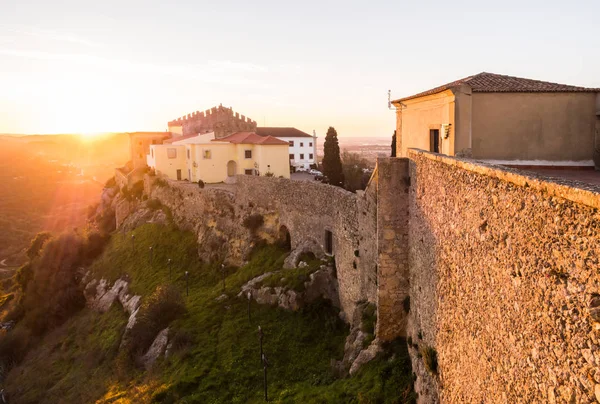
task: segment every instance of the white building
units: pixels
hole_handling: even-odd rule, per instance
[[[272,136],[289,143],[289,153],[290,165],[298,168],[302,167],[308,169],[311,164],[317,164],[317,138],[316,134],[310,135],[295,128],[289,127],[257,127],[255,132],[261,136]]]

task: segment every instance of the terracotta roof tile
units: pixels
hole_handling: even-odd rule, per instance
[[[271,136],[261,136],[253,132],[238,132],[223,138],[211,140],[214,142],[227,142],[235,144],[248,144],[271,145],[288,145],[288,143],[286,142]]]
[[[303,137],[312,138],[312,136],[295,128],[291,127],[256,127],[256,133],[261,136],[271,136],[280,138],[281,137]]]
[[[411,96],[392,101],[393,102],[399,102],[415,98],[431,95],[466,84],[470,86],[473,92],[600,92],[599,88],[588,88],[535,80],[496,74],[483,72],[478,74],[461,79]]]

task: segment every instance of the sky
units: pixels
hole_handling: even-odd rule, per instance
[[[192,112],[222,104],[257,121],[260,126],[292,126],[323,137],[328,127],[333,125],[340,136],[392,136],[396,115],[387,107],[387,93],[390,89],[393,100],[483,71],[589,87],[600,87],[600,46],[597,19],[600,14],[600,1],[508,0],[500,2],[464,1],[327,1],[292,1],[117,0],[0,0],[0,133],[90,133],[116,131],[167,130],[167,121]]]

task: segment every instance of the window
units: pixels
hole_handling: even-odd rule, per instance
[[[294,155],[292,152],[290,155],[289,153],[289,158],[290,160],[294,160]]]
[[[167,151],[167,156],[169,159],[173,159],[177,158],[177,149],[175,148],[168,148]]]
[[[430,151],[437,153],[439,153],[439,129],[434,129],[430,130]]]
[[[304,145],[304,143],[302,142],[300,142],[300,147],[303,147]]]
[[[154,149],[152,147],[151,151],[151,155],[153,159],[154,157],[154,152],[153,154]]]
[[[139,143],[140,147],[142,144],[142,142],[140,140]]]
[[[331,255],[333,252],[333,235],[331,231],[327,230],[325,232],[325,251],[326,253]]]
[[[245,175],[252,175],[254,174],[254,170],[252,169],[245,169],[244,171]]]
[[[247,159],[251,159],[252,157],[252,150],[245,150],[245,158]]]
[[[211,159],[212,156],[211,151],[212,150],[205,150],[207,149],[203,150],[203,159]]]
[[[143,156],[140,152],[139,157],[141,160],[143,157]]]
[[[303,160],[304,158],[304,154],[300,154],[299,158],[300,156],[300,160]]]
[[[311,141],[309,144],[309,147],[313,147],[313,143]]]
[[[289,145],[290,147],[294,147],[294,141],[289,141]]]
[[[190,151],[188,148],[187,153],[187,159],[190,159]]]
[[[313,154],[314,153],[310,153],[309,155],[309,159],[311,160],[314,159]]]

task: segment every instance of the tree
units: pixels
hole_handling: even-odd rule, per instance
[[[354,192],[357,190],[364,190],[370,178],[370,173],[366,170],[368,167],[368,162],[359,155],[360,154],[349,152],[345,149],[341,156],[343,171],[345,179],[344,188],[349,191]]]
[[[396,132],[394,129],[393,138],[392,136],[391,153],[391,157],[396,157]]]
[[[322,162],[323,166],[323,174],[327,177],[330,184],[342,187],[344,183],[344,175],[340,155],[339,145],[336,131],[333,127],[329,127],[325,138],[324,147],[324,157]]]

